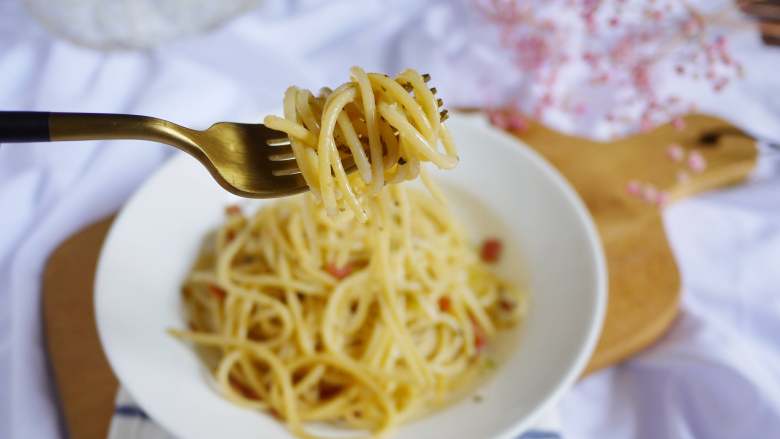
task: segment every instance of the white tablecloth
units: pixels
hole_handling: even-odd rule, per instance
[[[56,39],[31,19],[17,0],[0,0],[0,109],[124,112],[154,115],[199,128],[218,120],[255,121],[265,111],[278,107],[284,88],[291,83],[314,88],[343,81],[351,64],[372,70],[395,71],[408,66],[431,72],[449,105],[481,103],[485,98],[471,79],[494,69],[497,87],[510,86],[513,79],[501,76],[502,55],[476,37],[475,24],[465,14],[470,2],[366,1],[267,1],[264,6],[207,35],[170,43],[151,51],[99,53]],[[560,411],[566,438],[703,438],[768,437],[780,431],[780,158],[765,155],[758,175],[745,185],[697,197],[670,208],[664,218],[682,273],[684,289],[683,310],[669,333],[659,343],[624,364],[598,373],[577,385],[561,402]],[[61,438],[50,379],[46,367],[40,320],[40,277],[47,255],[64,238],[86,224],[119,208],[127,197],[171,152],[161,146],[134,142],[83,142],[63,144],[21,144],[0,146],[0,438]],[[734,51],[747,67],[747,77],[717,97],[693,86],[680,90],[703,110],[720,114],[763,136],[780,140],[780,51],[761,47],[757,34],[745,31],[733,37]]]

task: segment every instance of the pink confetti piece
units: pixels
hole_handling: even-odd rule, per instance
[[[634,180],[632,180],[627,183],[626,188],[627,193],[633,196],[637,196],[640,195],[641,191],[641,185],[638,181]]]
[[[697,173],[703,172],[706,169],[707,165],[706,159],[697,151],[690,152],[688,159],[688,165],[691,170]]]
[[[671,160],[675,162],[681,162],[684,157],[684,150],[679,144],[675,143],[669,145],[667,149],[667,157]]]
[[[690,180],[690,176],[687,172],[683,171],[678,171],[677,176],[677,181],[680,183],[685,183],[689,181]]]

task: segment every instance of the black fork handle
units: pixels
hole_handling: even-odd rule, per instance
[[[50,120],[52,113],[48,112],[5,111],[0,111],[0,143],[39,142],[46,142],[51,140],[50,129]]]
[[[0,143],[44,142],[55,141],[132,139],[153,141],[172,145],[177,147],[192,148],[194,143],[189,138],[193,131],[164,120],[148,116],[124,114],[96,113],[44,112],[0,111]]]

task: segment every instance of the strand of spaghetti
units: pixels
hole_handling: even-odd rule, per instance
[[[429,122],[420,106],[398,82],[380,74],[373,73],[368,75],[370,81],[385,92],[383,98],[390,102],[397,102],[403,107],[404,111],[413,122],[416,129],[427,141],[435,141],[434,134]]]
[[[176,337],[189,340],[202,345],[223,347],[226,346],[233,346],[237,348],[243,349],[253,354],[259,359],[265,361],[269,366],[277,382],[280,386],[283,394],[285,407],[284,413],[288,416],[288,423],[292,426],[298,424],[298,419],[290,371],[269,349],[255,342],[244,340],[236,340],[217,335],[176,330],[171,329],[169,333]]]
[[[307,90],[296,89],[296,109],[306,127],[312,134],[316,136],[319,134],[321,127],[321,121],[316,118],[312,110],[311,106],[314,99],[311,93]]]
[[[295,332],[300,349],[304,354],[309,355],[314,354],[314,344],[310,333],[303,320],[301,306],[294,290],[289,287],[290,271],[286,258],[280,258],[279,265],[280,269],[279,274],[287,283],[284,289],[285,293],[286,303],[289,308],[295,328]]]
[[[263,123],[269,128],[286,133],[291,137],[310,147],[315,147],[317,144],[317,137],[305,127],[296,122],[273,115],[265,116]]]
[[[377,430],[377,437],[385,434],[392,428],[395,411],[394,406],[391,402],[389,397],[382,391],[378,383],[364,372],[364,368],[357,364],[351,359],[336,357],[330,354],[319,354],[314,356],[302,358],[290,364],[290,369],[294,372],[297,368],[311,364],[325,364],[339,369],[351,375],[359,383],[372,393],[386,416],[382,423]]]
[[[268,408],[268,404],[263,401],[250,399],[238,392],[236,392],[230,382],[230,371],[234,364],[238,363],[244,352],[236,350],[224,356],[220,363],[215,374],[215,378],[223,394],[230,400],[239,405],[247,408],[260,409],[262,410]]]
[[[363,115],[365,119],[369,143],[369,148],[373,172],[369,191],[372,195],[378,193],[384,183],[383,179],[384,175],[383,170],[384,164],[382,158],[382,147],[379,136],[379,129],[376,112],[375,97],[368,76],[363,69],[354,66],[350,71],[357,83],[360,92],[363,109]]]
[[[399,75],[398,80],[412,85],[416,100],[421,107],[428,118],[429,123],[434,132],[436,137],[441,126],[441,120],[436,99],[432,92],[427,86],[424,80],[420,74],[410,69],[406,69]]]
[[[381,176],[381,168],[372,170],[371,165],[367,157],[354,126],[349,117],[344,111],[338,115],[337,123],[341,133],[344,138],[353,159],[363,180],[368,183],[372,180],[373,173],[378,172]]]
[[[316,156],[313,152],[313,148],[315,148],[317,139],[314,134],[310,133],[306,136],[309,141],[309,149],[296,138],[290,135],[291,147],[299,168],[305,181],[314,195],[319,199],[319,189],[315,185],[317,181],[316,166]],[[296,100],[298,91],[296,87],[291,87],[285,92],[284,99],[284,113],[285,119],[297,123],[298,119],[296,105]]]
[[[340,192],[345,199],[348,206],[352,211],[357,219],[361,222],[366,222],[368,218],[366,211],[363,208],[354,193],[347,176],[338,152],[335,147],[329,150],[331,156],[332,168],[334,171],[336,181],[340,190]]]
[[[457,165],[458,160],[457,156],[443,154],[435,150],[421,134],[413,127],[399,110],[386,102],[380,102],[378,106],[379,113],[397,130],[404,136],[410,145],[414,146],[415,151],[422,157],[432,162],[439,167],[443,169],[450,169]]]
[[[424,383],[430,379],[430,374],[423,362],[405,330],[401,322],[400,313],[396,303],[395,293],[392,280],[386,270],[381,269],[387,265],[389,249],[389,237],[385,228],[384,230],[378,231],[376,235],[379,242],[378,248],[374,257],[377,262],[377,267],[383,287],[380,296],[380,300],[382,304],[382,310],[381,314],[386,321],[409,364],[410,367],[419,381]]]
[[[322,123],[319,135],[318,145],[320,188],[322,192],[323,201],[325,208],[329,215],[334,216],[337,212],[336,201],[333,177],[331,174],[331,165],[332,152],[338,153],[333,139],[333,135],[338,115],[346,104],[354,99],[355,95],[355,88],[346,88],[340,91],[336,91],[328,97],[322,116]]]

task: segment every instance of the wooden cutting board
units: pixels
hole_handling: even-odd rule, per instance
[[[605,248],[609,273],[609,303],[605,324],[596,350],[587,368],[587,373],[612,365],[643,349],[660,337],[673,321],[677,313],[680,294],[680,276],[664,231],[660,207],[628,193],[626,187],[631,180],[654,185],[659,190],[668,191],[672,201],[703,191],[738,182],[746,177],[754,167],[757,159],[757,149],[752,139],[735,133],[737,128],[722,120],[702,115],[688,115],[682,130],[666,125],[649,132],[608,143],[594,142],[562,134],[538,124],[532,124],[523,131],[515,134],[552,162],[577,190],[594,217]],[[100,347],[94,321],[92,286],[99,250],[113,218],[108,218],[81,231],[66,241],[50,256],[43,278],[43,309],[47,342],[65,423],[72,439],[105,439],[118,386]],[[685,162],[696,150],[708,164],[700,173],[690,171]],[[685,154],[681,163],[667,157],[669,144],[679,144]],[[726,132],[709,145],[699,142],[703,133]],[[685,171],[690,178],[683,182],[677,175]]]

